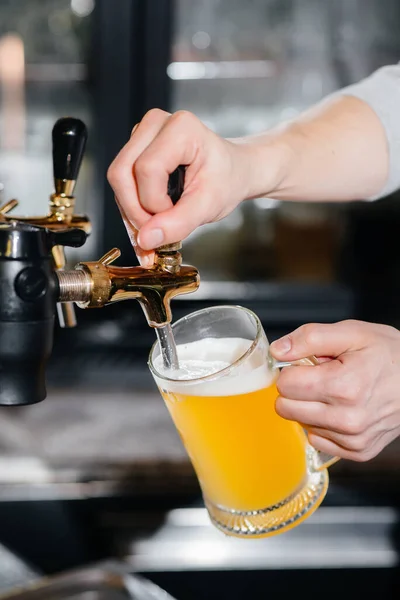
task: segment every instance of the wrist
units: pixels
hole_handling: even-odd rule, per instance
[[[240,185],[243,200],[267,196],[271,197],[278,196],[280,191],[285,188],[285,182],[288,180],[295,157],[295,144],[291,144],[290,133],[281,129],[259,135],[233,139],[229,140],[235,147],[238,158]]]

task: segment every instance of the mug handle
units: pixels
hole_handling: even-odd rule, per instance
[[[314,472],[319,472],[338,462],[340,458],[331,455],[315,449],[312,461],[311,466]],[[320,364],[315,356],[311,356],[309,357],[290,362],[284,362],[278,361],[271,357],[272,363],[272,367],[275,369],[279,369],[290,366],[316,366]]]

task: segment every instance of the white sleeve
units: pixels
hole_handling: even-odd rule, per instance
[[[370,199],[372,200],[386,196],[400,188],[400,62],[399,64],[387,66],[380,69],[367,78],[357,83],[344,88],[337,93],[341,95],[348,95],[356,97],[366,102],[375,112],[382,123],[385,131],[388,145],[390,162],[388,178],[383,188],[378,195]]]

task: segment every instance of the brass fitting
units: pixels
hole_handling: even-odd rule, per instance
[[[0,222],[4,222],[21,221],[36,226],[41,226],[53,231],[59,231],[68,228],[78,228],[84,230],[86,234],[91,234],[91,223],[88,217],[84,215],[77,215],[73,213],[75,204],[75,197],[62,195],[52,194],[50,197],[50,209],[48,215],[38,216],[19,216],[8,213],[18,205],[18,201],[14,198],[0,207]]]
[[[172,321],[172,316],[170,304],[171,300],[178,295],[190,293],[198,289],[200,281],[199,272],[194,266],[181,265],[182,259],[180,253],[174,250],[157,250],[155,263],[151,268],[135,267],[122,267],[110,266],[113,261],[120,256],[120,251],[115,247],[105,255],[97,262],[83,262],[78,264],[73,271],[67,271],[58,273],[60,290],[60,302],[73,300],[82,308],[99,308],[112,303],[132,299],[138,300],[142,307],[149,325],[155,328],[163,327]],[[75,284],[70,285],[74,278]]]

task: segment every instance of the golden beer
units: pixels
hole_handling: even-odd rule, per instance
[[[305,450],[306,437],[300,424],[282,419],[275,411],[275,403],[278,393],[274,382],[268,383],[268,373],[265,368],[265,373],[255,371],[242,376],[240,393],[236,393],[237,383],[227,380],[215,394],[212,382],[202,386],[187,386],[187,393],[162,389],[161,393],[194,467],[204,493],[212,503],[241,511],[250,511],[274,505],[301,488],[307,478],[307,470]],[[247,340],[214,340],[218,345],[220,360],[235,346],[239,355]],[[202,346],[211,344],[213,340],[202,340],[191,344],[190,355],[195,356],[201,353]],[[277,452],[281,452],[282,446],[286,450],[277,457]],[[178,355],[184,354],[178,345]]]

